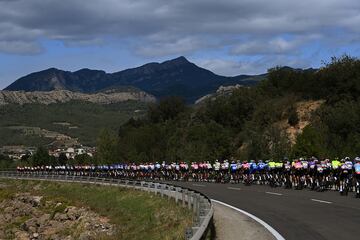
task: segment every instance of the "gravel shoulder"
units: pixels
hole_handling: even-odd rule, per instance
[[[261,225],[249,217],[219,203],[213,202],[214,210],[214,220],[216,232],[216,240],[248,240],[252,239],[263,240],[275,240],[274,236],[266,229]]]

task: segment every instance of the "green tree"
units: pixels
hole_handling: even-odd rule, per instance
[[[33,166],[42,166],[49,165],[53,164],[52,159],[49,154],[47,149],[41,146],[42,147],[38,147],[37,150],[33,156],[32,155],[31,162]]]
[[[295,126],[299,123],[299,119],[297,111],[295,107],[292,107],[289,112],[288,122],[291,126]]]
[[[68,159],[65,153],[60,153],[60,154],[57,160],[58,160],[58,164],[60,165],[64,165],[68,164]]]
[[[99,135],[97,139],[97,146],[96,159],[97,163],[106,164],[110,164],[118,161],[117,143],[117,139],[115,135],[111,134],[113,133],[107,129],[102,129],[104,130],[101,130]]]
[[[74,163],[77,164],[81,165],[88,164],[92,164],[94,163],[94,159],[90,156],[87,154],[79,154],[81,155],[76,155],[74,159]]]

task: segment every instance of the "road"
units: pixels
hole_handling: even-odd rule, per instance
[[[360,199],[355,199],[352,192],[346,197],[332,191],[324,192],[314,192],[307,190],[291,190],[280,188],[272,188],[268,186],[262,186],[258,185],[246,186],[242,184],[221,184],[197,182],[172,182],[172,183],[199,191],[205,194],[212,199],[218,200],[248,212],[263,220],[270,225],[282,235],[286,240],[299,239],[304,239],[308,240],[313,239],[319,240],[324,239],[357,239],[360,235]]]

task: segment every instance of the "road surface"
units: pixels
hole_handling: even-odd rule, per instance
[[[258,185],[246,186],[242,184],[221,184],[197,182],[171,182],[174,184],[194,189],[203,193],[212,199],[220,201],[250,213],[263,220],[275,229],[287,240],[297,239],[304,239],[309,240],[314,239],[318,240],[325,239],[335,240],[356,239],[360,236],[360,199],[355,199],[352,192],[347,197],[341,196],[336,192],[332,191],[324,192],[315,192],[307,190],[291,190],[280,188],[272,188],[268,186],[262,186]]]

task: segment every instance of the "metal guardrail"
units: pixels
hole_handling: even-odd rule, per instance
[[[48,174],[40,173],[38,174],[20,173],[12,171],[0,171],[0,178],[34,180],[41,180],[63,182],[73,182],[95,184],[132,188],[149,192],[152,192],[156,195],[163,197],[173,198],[177,204],[181,204],[183,208],[186,208],[193,213],[193,222],[191,228],[187,228],[185,231],[185,239],[190,240],[197,240],[204,239],[211,227],[214,210],[211,202],[209,198],[202,194],[193,190],[169,184],[156,182],[142,181],[129,180],[110,178],[104,178],[85,176],[63,175]]]

